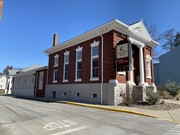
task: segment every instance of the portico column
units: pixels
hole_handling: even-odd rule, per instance
[[[133,71],[132,58],[132,45],[130,41],[128,43],[128,54],[129,66],[130,80],[127,81],[129,81],[133,84],[134,84],[133,75]]]
[[[139,85],[142,86],[144,85],[144,63],[143,50],[144,45],[140,45],[139,48],[139,60],[140,74],[140,80]]]

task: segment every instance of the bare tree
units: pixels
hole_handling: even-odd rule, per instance
[[[173,46],[175,47],[180,46],[180,33],[178,31],[175,36]]]
[[[8,70],[12,70],[13,68],[13,67],[8,65],[3,71],[3,74],[7,75],[8,74]]]
[[[157,26],[153,24],[149,24],[146,22],[145,21],[145,25],[147,29],[153,40],[157,41],[155,42],[160,42],[163,38],[163,34],[161,34],[160,35],[159,30]],[[158,61],[158,57],[162,54],[161,53],[158,48],[158,46],[156,46],[152,48],[153,54],[153,56],[152,57],[154,62],[157,62]]]
[[[163,41],[162,48],[166,51],[168,51],[174,49],[175,45],[174,47],[174,41],[176,36],[175,35],[175,30],[172,28],[168,30],[163,33],[163,38],[162,43]]]

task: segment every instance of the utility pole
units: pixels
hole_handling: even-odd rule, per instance
[[[2,14],[3,4],[4,0],[0,0],[0,20],[1,22]]]

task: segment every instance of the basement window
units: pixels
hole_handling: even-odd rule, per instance
[[[66,96],[68,94],[65,92],[63,92],[63,96]]]
[[[97,98],[97,93],[93,93],[92,96],[92,98]]]
[[[52,93],[53,95],[54,100],[56,97],[56,91],[53,91]]]
[[[76,97],[79,97],[80,95],[80,93],[76,93]]]

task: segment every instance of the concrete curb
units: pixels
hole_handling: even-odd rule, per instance
[[[120,112],[132,114],[137,115],[149,117],[156,118],[163,120],[170,121],[171,122],[180,123],[179,121],[175,121],[163,118],[158,116],[152,115],[147,114],[139,112],[128,110],[117,108],[119,109],[115,108],[110,108],[102,106],[95,105],[89,104],[80,103],[74,102],[64,102],[65,104],[69,104],[74,105],[88,107],[93,108],[106,110],[111,111]]]

